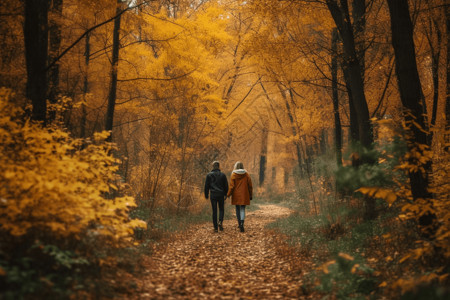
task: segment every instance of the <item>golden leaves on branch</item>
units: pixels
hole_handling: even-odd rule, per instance
[[[134,205],[134,199],[128,196],[106,199],[104,195],[117,188],[114,186],[116,166],[114,158],[108,154],[113,146],[103,141],[110,134],[106,132],[96,134],[93,141],[84,141],[72,138],[69,134],[57,128],[42,128],[40,125],[20,120],[22,112],[9,102],[10,96],[3,88],[0,93],[0,164],[2,168],[0,175],[0,222],[4,230],[15,236],[25,235],[30,229],[46,231],[57,237],[75,236],[89,227],[93,233],[107,236],[115,240],[131,235],[134,227],[145,227],[145,223],[137,220],[129,220],[126,212]]]

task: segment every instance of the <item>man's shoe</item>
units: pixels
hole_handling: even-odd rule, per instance
[[[219,230],[222,231],[223,231],[223,229],[222,222],[219,222],[218,227],[219,225]]]
[[[216,232],[217,234],[218,230],[217,227],[216,229],[215,227],[214,232]]]

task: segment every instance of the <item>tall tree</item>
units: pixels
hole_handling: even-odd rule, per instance
[[[48,85],[47,78],[47,73],[46,69],[48,56],[48,22],[49,0],[25,0],[24,11],[25,18],[24,25],[24,31],[25,53],[27,72],[27,80],[26,95],[32,102],[32,120],[39,121],[46,123],[46,112],[47,108],[46,101]]]
[[[261,150],[260,154],[259,171],[259,184],[261,187],[264,183],[266,175],[267,156],[268,138],[268,127],[269,125],[268,120],[264,120],[266,121],[263,121],[263,125],[261,139]]]
[[[428,134],[428,125],[425,119],[425,111],[422,100],[422,90],[416,62],[415,49],[413,37],[413,25],[411,19],[407,0],[387,0],[391,19],[392,40],[396,61],[396,72],[400,96],[402,104],[405,109],[404,117],[407,124],[409,126],[408,145],[410,151],[416,151],[423,154],[421,145],[430,146]],[[431,164],[427,163],[424,167],[411,170],[409,173],[412,195],[414,200],[423,199],[429,199],[431,195],[428,189],[429,182],[428,173],[431,169]],[[421,226],[430,225],[433,217],[430,215],[426,215],[420,219]]]
[[[354,26],[353,27],[355,39],[356,52],[359,62],[361,75],[364,80],[365,74],[365,39],[366,19],[365,15],[366,11],[366,0],[353,0],[352,4],[353,18],[353,22]]]
[[[450,132],[450,7],[448,4],[445,9],[446,29],[446,37],[447,41],[446,42],[447,46],[446,65],[446,92],[445,113],[446,121],[445,125],[445,129],[447,133]],[[446,143],[450,143],[450,134],[448,134],[446,138]],[[446,147],[449,151],[450,147]]]
[[[431,59],[432,91],[431,114],[431,118],[429,126],[431,130],[430,135],[430,145],[432,140],[434,129],[438,119],[438,110],[440,94],[442,93],[440,86],[441,84],[439,78],[442,72],[441,68],[445,65],[441,61],[442,53],[444,50],[445,42],[445,24],[442,22],[445,18],[445,8],[439,8],[441,1],[435,1],[425,0],[426,8],[419,19],[418,24],[416,27],[419,34],[422,30],[427,42]]]
[[[336,27],[332,31],[331,47],[332,53],[331,69],[332,89],[332,95],[334,116],[335,130],[335,149],[337,165],[340,166],[342,165],[342,131],[339,110],[338,80],[338,49],[337,45],[338,39],[338,33]]]
[[[353,96],[350,81],[351,81],[349,72],[348,68],[345,67],[344,62],[342,62],[341,67],[344,77],[345,84],[348,97],[349,105],[349,113],[350,133],[350,137],[349,137],[351,142],[359,142],[360,140],[360,131],[358,118],[358,114],[353,101],[352,102]]]
[[[114,21],[113,36],[111,67],[110,90],[109,90],[107,110],[106,117],[105,130],[110,131],[109,141],[112,141],[112,134],[114,114],[116,100],[117,94],[117,81],[118,71],[119,55],[120,37],[121,11],[121,0],[117,0],[116,17]]]
[[[340,6],[336,0],[326,0],[327,6],[331,14],[342,39],[343,45],[343,53],[344,59],[343,66],[348,76],[344,76],[351,91],[351,101],[354,106],[357,116],[360,142],[366,147],[370,147],[373,142],[373,136],[368,107],[364,91],[364,81],[361,72],[361,65],[357,53],[352,23],[350,19],[349,9],[347,0],[340,1]]]
[[[439,24],[434,18],[430,23],[430,35],[433,30],[433,26],[436,33],[437,44],[435,47],[433,44],[432,37],[429,37],[429,44],[431,52],[432,63],[431,65],[432,73],[433,91],[432,114],[430,125],[431,129],[435,126],[437,117],[437,112],[439,96],[439,78],[441,49],[442,35]]]
[[[83,87],[83,102],[81,107],[82,113],[81,111],[80,128],[80,137],[85,138],[86,136],[86,126],[87,116],[86,105],[87,95],[89,92],[89,75],[88,77],[89,72],[90,52],[90,34],[87,34],[85,38],[85,54],[84,52],[85,59],[85,73]]]
[[[294,143],[296,152],[298,167],[298,175],[300,175],[295,178],[295,182],[298,187],[299,185],[299,177],[302,177],[303,175],[302,154],[301,143],[298,131],[298,126],[296,126],[296,124],[294,120],[294,114],[290,104],[286,95],[286,92],[281,85],[282,84],[278,84],[278,88],[281,96],[284,101],[285,107],[286,107],[286,111],[292,131],[292,134],[294,138]]]
[[[355,39],[356,55],[357,55],[360,67],[361,76],[364,83],[365,71],[365,29],[366,25],[365,12],[365,0],[355,0],[352,2],[353,20],[353,30]],[[360,141],[360,133],[358,119],[358,115],[357,110],[352,100],[352,96],[350,84],[350,74],[348,70],[343,66],[345,74],[346,82],[348,82],[347,87],[349,99],[350,132],[352,142]],[[354,159],[353,164],[358,164],[358,160]]]
[[[49,22],[49,64],[58,56],[60,50],[61,42],[61,30],[60,25],[57,19],[61,16],[63,7],[63,0],[52,0],[50,10],[51,14],[51,18]],[[48,72],[49,88],[48,94],[48,98],[51,103],[56,103],[58,92],[59,94],[59,70],[60,66],[58,61],[53,66],[49,68]],[[53,115],[48,117],[53,118]]]

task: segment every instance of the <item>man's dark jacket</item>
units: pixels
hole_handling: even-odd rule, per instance
[[[207,174],[206,179],[204,192],[205,194],[205,198],[208,198],[209,193],[211,196],[211,198],[219,199],[223,199],[227,195],[228,189],[228,183],[226,175],[223,173],[218,169],[214,169],[209,173]]]

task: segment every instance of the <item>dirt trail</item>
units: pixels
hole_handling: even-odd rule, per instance
[[[148,260],[142,263],[148,267],[145,275],[140,283],[140,292],[135,299],[285,299],[302,297],[301,287],[302,283],[300,265],[297,258],[287,255],[283,255],[276,249],[277,237],[272,233],[264,229],[265,225],[280,217],[287,216],[291,211],[287,208],[274,205],[261,205],[259,210],[247,213],[245,224],[246,233],[239,232],[235,219],[224,221],[224,232],[214,233],[210,223],[194,226],[188,230],[179,238],[158,249]]]

